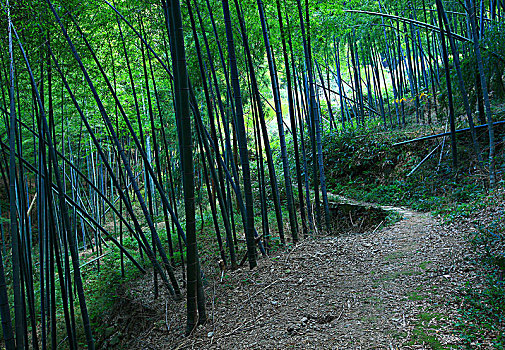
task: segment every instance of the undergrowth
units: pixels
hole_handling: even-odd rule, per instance
[[[442,153],[438,150],[421,165],[414,170],[429,153],[433,149],[438,146],[439,140],[430,140],[401,145],[393,145],[398,142],[432,132],[431,130],[417,129],[415,130],[380,132],[374,130],[358,133],[354,131],[339,135],[326,136],[325,140],[326,160],[325,172],[329,189],[333,192],[356,199],[382,204],[405,205],[417,210],[426,211],[441,210],[453,204],[467,203],[485,195],[488,185],[484,170],[476,165],[472,152],[467,142],[467,137],[460,136],[458,140],[459,166],[455,172],[452,168],[449,145],[444,145]]]
[[[476,290],[470,285],[466,286],[464,292],[464,296],[457,298],[462,306],[459,311],[460,315],[455,326],[460,331],[460,336],[464,341],[467,349],[472,349],[482,345],[482,339],[486,339],[493,338],[492,342],[495,349],[505,349],[505,289],[503,283],[496,272],[496,268],[492,266],[486,266],[485,282],[486,286],[483,290]]]
[[[494,220],[481,226],[469,240],[477,254],[482,267],[484,284],[482,288],[468,285],[457,298],[460,306],[458,322],[454,326],[464,343],[465,350],[480,347],[483,339],[492,339],[494,349],[505,349],[505,227],[503,210],[486,214],[487,208],[496,206],[496,194],[489,191],[485,168],[478,166],[473,156],[467,135],[458,137],[459,166],[455,171],[451,166],[450,145],[446,144],[442,153],[438,150],[414,172],[410,174],[421,161],[441,140],[422,141],[394,147],[397,142],[418,137],[428,130],[393,132],[381,132],[374,130],[361,133],[351,132],[340,135],[327,136],[325,140],[327,162],[325,170],[330,191],[354,199],[382,204],[408,206],[416,210],[429,211],[444,218],[448,222],[463,222],[476,225],[480,219],[477,214],[492,216]],[[424,327],[421,319],[417,324],[412,338],[413,342],[428,344],[434,349],[445,349],[432,335],[433,329]],[[502,171],[505,165],[502,145],[497,148],[496,164],[498,179],[498,193],[503,188]]]
[[[483,277],[484,283],[484,289],[475,289],[472,285],[467,285],[462,296],[458,301],[462,306],[460,310],[461,315],[457,325],[468,348],[479,346],[481,338],[488,337],[493,338],[494,349],[505,349],[505,232],[504,213],[502,208],[491,222],[481,226],[475,234],[469,239],[477,253],[478,252],[484,273]],[[475,203],[474,210],[481,206],[481,203]]]

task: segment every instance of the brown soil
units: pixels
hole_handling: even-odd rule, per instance
[[[133,349],[432,349],[430,344],[451,345],[462,344],[453,327],[460,305],[455,299],[467,281],[477,288],[481,282],[475,265],[460,231],[454,226],[440,224],[438,220],[430,215],[399,208],[393,208],[403,216],[402,220],[391,226],[358,234],[352,233],[336,236],[322,236],[306,239],[284,251],[280,251],[260,260],[258,267],[251,271],[246,268],[226,272],[222,282],[217,264],[212,271],[205,271],[208,320],[204,326],[199,326],[191,336],[184,338],[185,302],[172,302],[164,289],[158,299],[154,300],[152,290],[152,276],[147,276],[124,287],[121,308],[126,313],[115,312],[113,317],[103,320],[116,330],[102,345],[103,349],[118,346]]]

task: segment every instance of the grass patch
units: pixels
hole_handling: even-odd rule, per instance
[[[426,270],[428,265],[433,262],[429,261],[425,261],[427,262],[422,262],[419,266],[422,270]]]
[[[389,261],[399,259],[406,257],[406,256],[405,252],[401,251],[396,251],[392,253],[391,253],[384,257],[385,260]]]
[[[406,344],[410,345],[414,345],[418,344],[431,347],[430,348],[435,350],[452,349],[456,348],[455,346],[442,344],[435,335],[437,330],[441,327],[439,324],[442,319],[442,315],[440,313],[428,312],[423,312],[417,315],[417,320],[414,328],[412,332],[412,336],[411,340]]]
[[[488,274],[487,279],[486,288],[481,291],[475,291],[471,286],[467,286],[464,296],[457,299],[462,305],[456,326],[467,346],[481,345],[481,339],[491,338],[495,349],[505,349],[505,289],[503,283],[498,280],[497,275],[493,274]]]
[[[413,292],[409,294],[408,299],[413,301],[417,301],[426,299],[428,297],[425,295],[423,295],[416,292]]]

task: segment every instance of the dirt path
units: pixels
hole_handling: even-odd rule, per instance
[[[456,297],[465,281],[478,281],[477,274],[459,233],[447,226],[442,226],[430,215],[399,208],[391,208],[401,213],[404,219],[391,226],[369,233],[322,237],[304,240],[286,252],[271,255],[269,259],[262,259],[255,270],[243,269],[227,272],[223,283],[208,278],[206,287],[208,302],[209,322],[196,330],[192,337],[183,338],[183,324],[176,324],[177,319],[184,320],[184,303],[174,304],[168,301],[163,317],[128,344],[128,348],[218,349],[430,349],[459,343],[452,329],[459,306]],[[159,308],[148,295],[144,295],[151,308]],[[137,281],[139,290],[148,281]]]

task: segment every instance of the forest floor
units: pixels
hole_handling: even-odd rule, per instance
[[[442,224],[441,218],[403,208],[389,208],[401,214],[402,219],[391,226],[362,233],[345,234],[337,236],[326,235],[302,240],[288,249],[261,259],[257,268],[250,270],[246,267],[226,272],[222,281],[217,265],[214,271],[206,271],[206,288],[208,319],[206,324],[197,328],[191,337],[184,337],[185,302],[173,303],[164,290],[155,301],[152,292],[152,276],[148,275],[126,286],[119,311],[111,321],[120,332],[111,335],[102,347],[122,346],[132,349],[441,349],[457,347],[463,344],[454,329],[461,303],[457,297],[469,283],[475,289],[481,285],[481,274],[465,238],[471,229],[470,225]],[[489,348],[492,339],[478,339],[482,345],[473,348]]]

